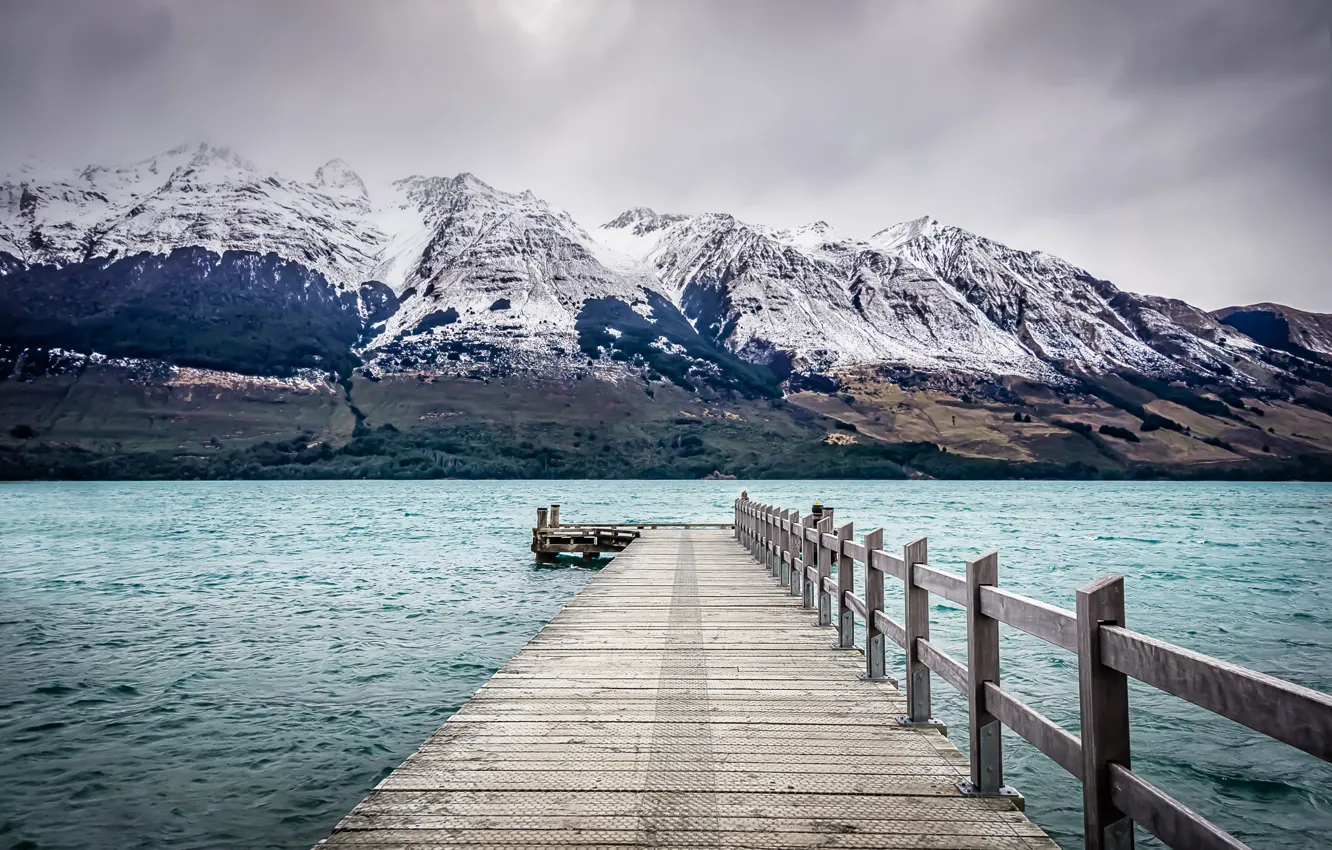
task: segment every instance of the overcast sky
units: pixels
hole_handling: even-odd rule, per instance
[[[593,226],[634,205],[675,212],[731,211],[742,219],[782,226],[822,219],[848,235],[865,236],[889,224],[927,214],[1010,244],[1055,253],[1129,290],[1182,297],[1205,308],[1267,300],[1332,312],[1332,4],[1324,0],[1026,0],[819,2],[659,0],[308,0],[0,0],[0,163],[7,172],[28,155],[67,164],[132,162],[195,138],[231,147],[261,166],[298,176],[337,156],[347,160],[373,187],[408,174],[473,173],[500,189],[533,191]]]

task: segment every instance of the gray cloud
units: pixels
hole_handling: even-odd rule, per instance
[[[946,2],[828,2],[567,0],[195,2],[159,0],[0,0],[0,164],[7,170],[28,154],[66,163],[126,162],[204,135],[278,171],[307,173],[334,155],[347,159],[373,186],[410,173],[473,172],[503,189],[530,189],[592,224],[639,203],[675,211],[721,210],[780,226],[821,218],[855,236],[925,213],[1015,245],[1054,252],[1132,290],[1183,297],[1204,307],[1272,299],[1311,309],[1332,310],[1328,236],[1332,223],[1332,16],[1324,0],[1195,0],[1071,3],[1049,0]]]

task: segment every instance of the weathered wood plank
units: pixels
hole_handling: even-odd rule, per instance
[[[926,666],[941,677],[964,695],[968,692],[968,672],[965,666],[940,649],[924,639],[917,639],[916,644],[919,657]]]
[[[986,708],[1003,723],[1079,780],[1082,774],[1082,762],[1081,743],[1077,738],[994,683],[986,682],[984,687]]]
[[[936,850],[1033,850],[1053,845],[1009,800],[961,797],[955,784],[969,772],[968,762],[939,732],[894,723],[908,709],[904,695],[887,681],[863,681],[860,654],[830,647],[833,630],[812,629],[809,614],[772,576],[794,559],[792,585],[830,591],[845,614],[867,615],[866,602],[851,593],[842,565],[834,581],[819,550],[849,561],[858,553],[843,548],[850,530],[832,536],[839,549],[819,545],[817,531],[792,515],[764,506],[739,505],[737,530],[643,529],[642,535],[594,578],[537,636],[339,824],[323,847],[537,847],[932,848]],[[903,628],[876,611],[880,634],[901,642]],[[791,544],[809,551],[809,559],[778,557]]]
[[[1100,648],[1102,664],[1328,761],[1332,761],[1332,696],[1297,685],[1118,627],[1102,626],[1100,630]]]
[[[1116,807],[1171,847],[1201,850],[1250,850],[1248,846],[1234,838],[1153,785],[1119,764],[1111,764],[1109,770],[1110,793]]]
[[[913,571],[913,584],[918,587],[937,594],[959,605],[967,606],[966,585],[963,579],[925,564],[915,564]]]

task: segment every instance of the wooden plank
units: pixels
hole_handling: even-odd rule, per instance
[[[1233,837],[1120,764],[1111,764],[1109,770],[1110,791],[1116,807],[1172,848],[1189,848],[1193,850],[1249,850],[1248,846]]]
[[[905,581],[906,575],[905,565],[903,560],[883,551],[870,551],[870,567],[877,571],[891,575],[901,581]]]
[[[891,618],[882,611],[875,611],[874,620],[877,627],[900,647],[906,649],[906,633],[904,627]]]
[[[1103,663],[1118,671],[1327,761],[1332,761],[1332,696],[1118,627],[1104,626],[1100,629],[1100,650]]]
[[[996,587],[983,587],[980,592],[980,609],[983,614],[1074,653],[1077,653],[1077,622],[1075,613]]]
[[[892,723],[907,710],[905,698],[890,682],[861,682],[859,656],[829,647],[828,632],[810,628],[809,616],[747,552],[783,554],[783,514],[738,501],[739,539],[728,530],[648,529],[595,577],[547,626],[322,841],[322,847],[691,848],[934,848],[938,850],[1030,850],[1052,846],[1009,800],[962,797],[955,784],[968,775],[967,761],[939,732]],[[852,613],[866,614],[865,602],[829,576],[828,587]],[[820,579],[817,556],[796,568],[813,583]]]
[[[959,605],[966,606],[967,601],[965,580],[949,573],[934,568],[926,564],[916,564],[913,571],[913,584],[918,587],[942,596]]]
[[[842,548],[841,555],[853,561],[863,563],[865,562],[867,551],[863,545],[855,542],[854,540],[847,539],[842,542],[841,547]]]
[[[848,590],[845,594],[845,600],[846,604],[854,613],[859,615],[864,620],[867,616],[867,609],[865,601],[852,592]]]
[[[926,667],[939,675],[965,696],[968,690],[968,674],[964,665],[954,659],[941,649],[931,644],[926,639],[917,639],[918,655]]]
[[[1082,761],[1081,742],[1077,738],[994,683],[987,682],[984,687],[986,708],[1004,724],[1062,767],[1076,778],[1082,779]]]

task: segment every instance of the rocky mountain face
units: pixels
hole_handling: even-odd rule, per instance
[[[1244,333],[1267,347],[1307,358],[1332,356],[1332,315],[1307,312],[1272,303],[1261,303],[1244,307],[1231,307],[1212,312],[1211,318]]]
[[[1020,380],[1055,388],[1073,388],[1090,376],[1120,373],[1261,393],[1284,393],[1328,368],[1332,345],[1328,319],[1268,304],[1208,314],[1180,301],[1133,294],[1047,253],[1017,250],[926,217],[898,224],[862,239],[838,235],[824,222],[781,231],[718,213],[683,215],[633,208],[600,227],[587,228],[541,198],[496,190],[470,174],[400,179],[389,198],[371,199],[356,172],[336,159],[304,181],[266,172],[228,150],[203,145],[182,147],[131,165],[63,171],[29,166],[0,183],[0,344],[150,358],[252,374],[281,375],[312,367],[334,373],[445,375],[578,374],[596,371],[696,390],[770,396],[864,366],[987,380]]]

